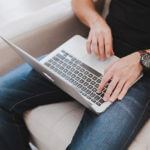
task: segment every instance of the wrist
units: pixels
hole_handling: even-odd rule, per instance
[[[134,55],[137,65],[138,64],[139,65],[139,69],[142,71],[143,71],[143,67],[140,62],[141,58],[141,56],[139,52],[136,52],[132,54]]]
[[[99,24],[105,20],[98,14],[97,13],[96,11],[93,18],[93,16],[92,15],[90,20],[89,18],[89,27],[92,28],[97,24]]]

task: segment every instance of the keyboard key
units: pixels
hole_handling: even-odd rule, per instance
[[[102,93],[101,95],[102,99],[104,97],[104,93]]]
[[[97,92],[97,89],[95,88],[92,89],[93,92]]]
[[[70,69],[72,67],[69,65],[65,68]]]
[[[94,76],[91,74],[89,74],[88,77],[91,78]]]
[[[80,72],[76,70],[75,69],[74,73],[77,74]]]
[[[69,70],[67,73],[67,75],[71,75],[72,74]]]
[[[101,104],[100,102],[96,102],[96,103],[99,107]]]
[[[98,96],[93,97],[96,99],[94,100],[99,100],[101,98]]]
[[[62,66],[65,67],[68,65],[65,63],[63,63]]]
[[[86,92],[88,94],[92,93],[91,92],[91,91],[87,89]]]
[[[81,78],[85,80],[87,77],[88,76],[84,76]]]
[[[48,62],[51,63],[53,62],[53,59],[49,59]]]
[[[97,82],[92,81],[91,84],[93,85]]]
[[[72,72],[76,70],[73,68],[70,69],[71,73]]]
[[[64,62],[60,60],[58,63],[61,64]]]
[[[76,69],[79,70],[80,70],[81,67],[80,66],[76,66]]]
[[[94,99],[90,100],[95,103],[97,101]]]
[[[92,80],[89,78],[85,81],[90,82]]]
[[[82,91],[86,91],[87,89],[87,88],[83,86],[81,89]]]
[[[65,73],[69,70],[66,69],[64,69],[63,72]]]
[[[69,59],[68,60],[67,58],[63,60],[67,63],[69,62]]]
[[[87,71],[85,71],[84,74],[87,75],[90,73]]]
[[[66,58],[60,54],[57,54],[56,56],[61,59],[62,59],[62,60]]]
[[[81,79],[78,77],[75,78],[77,82],[78,81]]]
[[[101,73],[98,72],[92,68],[87,65],[83,63],[80,65],[85,69],[92,73],[98,77],[101,76]]]
[[[71,77],[74,78],[77,76],[74,74],[72,74]]]
[[[78,76],[81,77],[84,75],[81,73],[79,73]]]
[[[76,85],[79,83],[76,81],[74,81],[73,84]]]
[[[74,81],[74,79],[70,78],[69,82],[70,81],[72,84]]]
[[[84,83],[84,79],[83,81],[82,79],[78,82],[83,83]]]
[[[59,58],[54,56],[53,58],[55,61],[59,61]]]
[[[80,88],[83,86],[80,84],[79,83],[77,87]]]
[[[79,70],[82,72],[86,71],[82,68]]]
[[[95,87],[98,88],[99,86],[99,84],[96,84]]]
[[[102,105],[105,101],[103,99],[100,99],[99,101]]]
[[[86,82],[85,81],[84,86],[88,86],[88,83]]]
[[[51,65],[47,62],[43,63],[48,67]]]
[[[50,66],[50,67],[53,71],[54,67],[54,66]]]
[[[61,66],[59,69],[62,70],[65,68]]]
[[[81,65],[81,61],[80,60],[76,60],[74,63],[79,65],[80,63]]]
[[[72,66],[75,67],[76,67],[76,64],[73,63]]]
[[[90,85],[89,84],[88,89],[92,89],[93,87],[94,86]]]
[[[90,95],[91,97],[95,97],[97,95],[95,93],[91,93]]]
[[[99,79],[98,78],[96,82],[99,83],[102,81]]]
[[[97,80],[97,77],[95,76],[91,79],[96,80]]]

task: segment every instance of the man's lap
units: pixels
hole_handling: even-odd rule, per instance
[[[127,142],[128,144],[128,139],[135,133],[136,129],[141,122],[147,108],[150,88],[149,84],[147,84],[150,80],[148,77],[144,76],[141,80],[136,83],[129,91],[126,96],[121,102],[117,101],[107,110],[103,113],[98,116],[86,110],[84,116],[78,129],[74,137],[70,147],[71,150],[93,149],[95,150],[100,147],[106,150],[111,148],[114,149],[120,147],[120,145],[125,145],[125,147]],[[37,106],[55,102],[72,100],[72,98],[66,94],[61,90],[51,83],[46,80],[42,76],[32,69],[29,65],[25,64],[5,75],[0,78],[0,106],[10,111],[14,111],[17,113],[21,114],[26,111]]]

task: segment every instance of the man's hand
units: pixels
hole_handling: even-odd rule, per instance
[[[87,50],[90,55],[91,53],[91,46],[94,51],[95,55],[101,59],[101,60],[105,60],[106,57],[111,57],[109,56],[114,55],[112,43],[112,36],[110,28],[107,24],[105,20],[101,17],[99,13],[96,11],[94,3],[92,0],[72,0],[72,6],[74,11],[77,16],[84,24],[90,28],[89,36],[87,42]]]
[[[90,30],[89,35],[87,42],[87,50],[90,55],[91,53],[91,47],[94,51],[94,54],[102,60],[106,60],[104,59],[107,58],[113,55],[114,55],[112,41],[112,37],[111,30],[105,21],[102,17],[98,17],[90,26]]]
[[[105,71],[102,81],[99,86],[98,91],[98,93],[102,93],[101,92],[110,79],[111,81],[106,92],[104,96],[104,101],[108,101],[114,102],[117,98],[120,100],[122,100],[126,94],[128,90],[132,85],[138,78],[141,73],[143,68],[142,67],[139,62],[140,62],[140,54],[137,52],[122,58],[110,65]]]

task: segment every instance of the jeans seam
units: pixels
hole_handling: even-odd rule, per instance
[[[127,144],[130,138],[134,133],[136,129],[142,118],[145,112],[147,107],[148,107],[149,103],[149,100],[146,104],[146,105],[140,118],[139,119],[139,120],[135,126],[131,133],[127,139],[127,140],[123,145],[121,149],[122,150],[123,150],[123,149]]]
[[[31,99],[32,98],[33,98],[46,94],[51,93],[55,93],[55,92],[60,90],[54,90],[56,91],[47,92],[42,93],[38,94],[35,95],[24,99],[14,104],[9,110],[11,112],[18,104],[22,104],[21,103]]]

